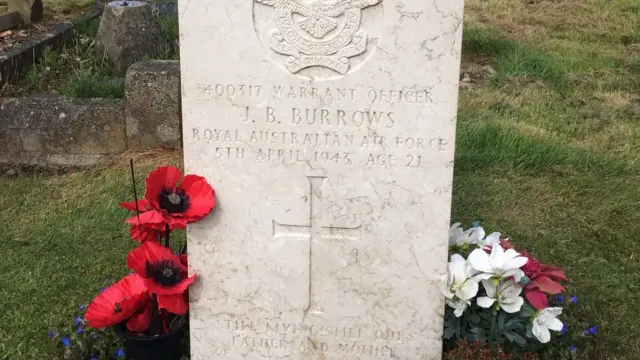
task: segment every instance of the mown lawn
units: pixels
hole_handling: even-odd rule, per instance
[[[640,4],[635,0],[571,0],[561,1],[467,0],[463,68],[472,85],[461,90],[454,188],[453,220],[468,224],[478,219],[488,231],[501,231],[544,260],[564,267],[570,279],[569,291],[580,298],[580,305],[599,327],[596,346],[579,359],[636,359],[640,353],[640,326],[637,321],[640,310],[640,241],[640,87]],[[0,245],[4,253],[0,266],[0,359],[41,360],[48,343],[47,329],[61,319],[74,319],[79,304],[86,304],[105,282],[125,273],[124,255],[133,245],[122,222],[129,215],[116,204],[131,197],[127,158],[122,158],[116,165],[65,176],[22,176],[18,179],[0,178]],[[166,163],[181,164],[180,153],[136,156],[140,193],[144,174],[154,166]]]

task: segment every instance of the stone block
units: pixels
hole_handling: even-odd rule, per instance
[[[0,32],[2,32],[19,26],[23,24],[22,18],[18,12],[14,11],[6,13],[3,13],[0,5]]]
[[[181,129],[180,84],[180,65],[178,61],[144,61],[132,65],[127,72],[125,81],[126,97],[126,117],[127,141],[129,149],[154,147],[177,148],[181,147]]]
[[[115,1],[107,4],[104,9],[96,40],[98,54],[106,55],[113,63],[117,71],[124,73],[128,67],[155,51],[162,39],[160,28],[153,15],[150,4],[142,1],[129,1],[125,7],[122,1]]]
[[[88,165],[126,150],[126,134],[124,120],[124,101],[108,99],[70,99],[59,97],[51,98],[0,98],[0,144],[0,163],[51,165]]]

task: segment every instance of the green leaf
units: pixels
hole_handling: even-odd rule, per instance
[[[505,336],[510,342],[515,343],[521,346],[525,346],[526,344],[526,340],[521,336],[513,332],[507,332],[503,334],[505,335]]]
[[[444,333],[443,335],[444,339],[448,340],[452,338],[456,330],[452,327],[445,327]]]
[[[522,307],[519,313],[518,312],[519,316],[526,318],[531,318],[537,312],[530,304],[526,303],[522,306]]]
[[[534,339],[535,337],[532,331],[532,325],[531,323],[528,327],[527,325],[527,329],[526,336],[529,338]]]
[[[510,330],[517,329],[519,328],[524,329],[527,321],[521,317],[515,316],[513,317],[512,317],[507,321],[505,325],[505,329]]]
[[[505,326],[506,314],[505,312],[501,311],[498,315],[498,330],[499,328],[501,333]]]

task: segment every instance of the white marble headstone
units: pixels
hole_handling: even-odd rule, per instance
[[[190,292],[192,360],[281,359],[440,359],[444,306],[438,280],[446,271],[462,27],[463,0],[184,0],[179,1],[185,162],[186,172],[204,175],[215,189],[217,202],[213,215],[188,230],[190,270],[200,277]]]

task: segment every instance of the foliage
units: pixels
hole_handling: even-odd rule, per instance
[[[514,355],[509,353],[504,352],[503,348],[499,345],[497,345],[492,348],[487,344],[480,341],[473,341],[461,340],[456,342],[455,347],[444,354],[443,359],[446,360],[540,360],[540,357],[534,353],[526,353]]]
[[[100,23],[100,19],[82,18],[74,22],[73,41],[68,45],[59,50],[53,50],[50,46],[45,49],[40,60],[26,71],[24,78],[15,85],[10,85],[4,88],[0,88],[0,96],[20,96],[28,93],[43,92],[78,98],[123,98],[125,93],[124,80],[124,74],[116,71],[113,65],[106,56],[98,56],[95,47],[95,40]],[[158,15],[156,19],[161,29],[162,39],[158,45],[155,52],[146,55],[142,60],[179,60],[178,21],[177,16]]]
[[[124,345],[122,339],[113,328],[101,330],[87,327],[84,317],[84,313],[86,309],[86,305],[80,305],[75,312],[76,317],[62,321],[52,329],[48,331],[48,335],[51,340],[46,354],[43,360],[77,360],[100,359],[117,359],[124,358]]]
[[[444,340],[468,340],[473,342],[478,341],[484,344],[489,343],[495,345],[503,345],[506,343],[524,347],[527,343],[526,337],[529,329],[530,331],[529,320],[536,310],[527,305],[518,314],[509,314],[502,311],[498,312],[495,308],[487,309],[480,307],[475,303],[460,317],[456,317],[453,313],[452,309],[448,308],[445,313],[445,325]]]
[[[139,201],[134,183],[134,201],[119,203],[122,208],[135,212],[135,216],[125,221],[130,225],[130,237],[141,244],[127,254],[126,264],[133,272],[107,288],[94,298],[88,307],[85,317],[89,327],[100,329],[118,327],[131,336],[149,338],[176,331],[183,322],[188,309],[188,288],[195,280],[195,275],[189,276],[186,252],[186,247],[182,246],[179,251],[174,253],[170,247],[170,236],[173,230],[184,230],[188,224],[196,223],[206,217],[212,210],[215,203],[213,190],[204,177],[190,174],[182,178],[181,170],[172,166],[162,166],[152,171],[146,179],[146,189],[144,197]],[[133,159],[130,159],[131,175],[134,180]]]
[[[449,243],[452,254],[447,273],[441,280],[443,293],[446,298],[447,307],[445,311],[444,336],[446,350],[454,350],[467,342],[489,346],[492,350],[503,349],[514,354],[538,354],[543,358],[568,358],[579,350],[588,347],[593,335],[597,334],[597,327],[585,322],[575,311],[565,311],[576,307],[578,300],[577,296],[572,296],[565,302],[564,294],[565,289],[559,281],[567,280],[561,268],[544,264],[527,252],[515,246],[499,233],[493,233],[485,237],[485,230],[476,224],[465,232],[457,222],[449,230]],[[549,330],[561,333],[559,337],[552,337]],[[575,338],[576,328],[580,332],[581,338]],[[574,315],[567,322],[566,315]],[[558,319],[564,313],[563,323]]]

